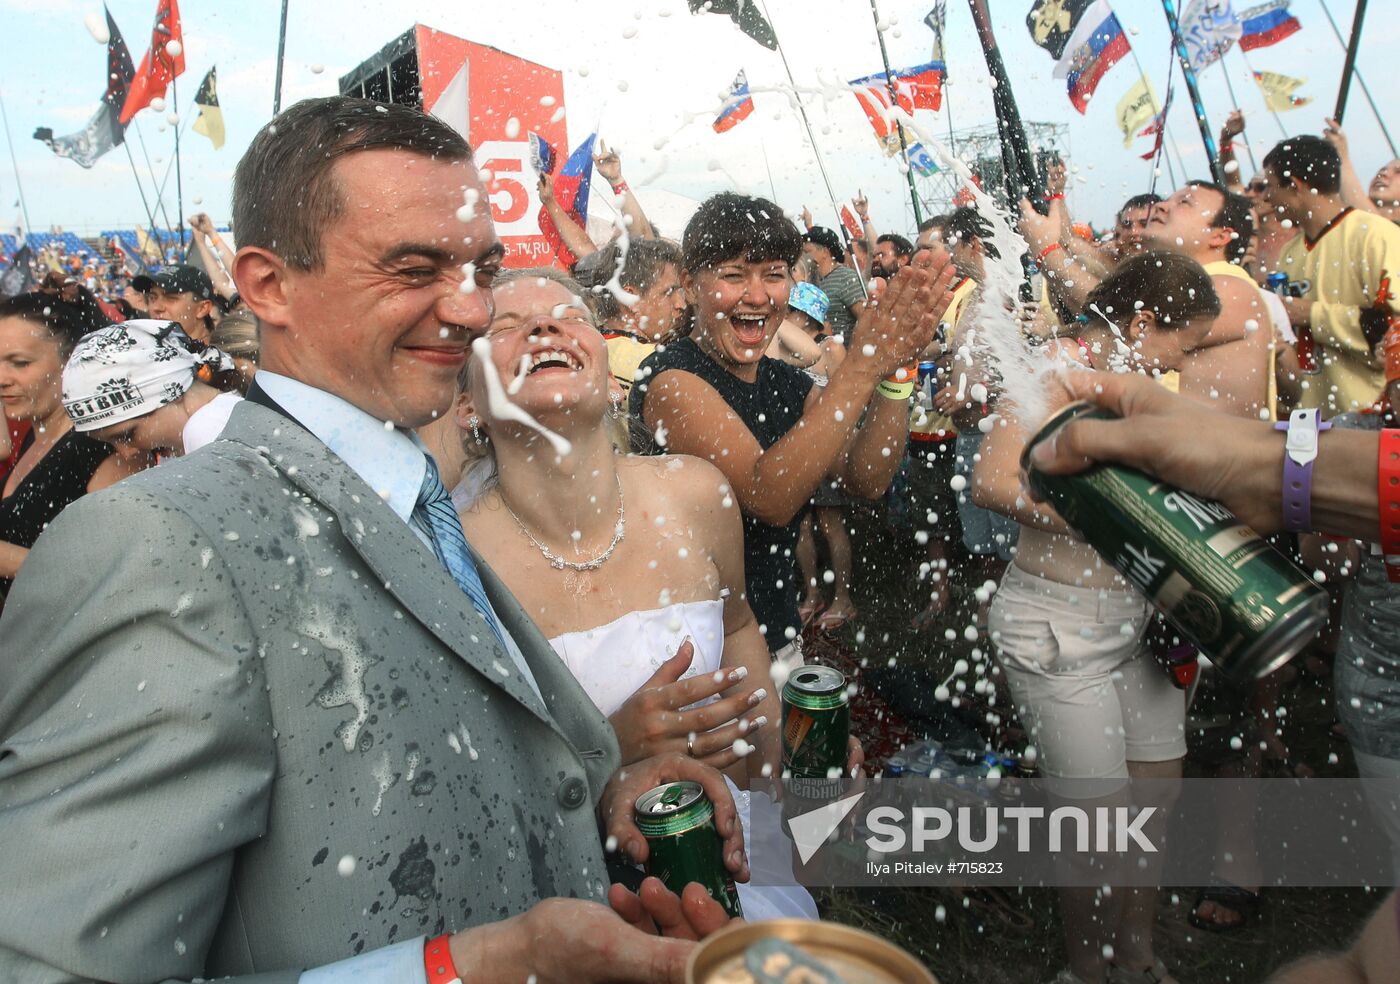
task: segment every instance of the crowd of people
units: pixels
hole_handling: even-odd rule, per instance
[[[1275,713],[1290,665],[1246,686],[1217,678],[1231,750],[1195,748],[1179,656],[1142,593],[1022,483],[1021,457],[1039,421],[987,336],[1007,333],[1047,375],[1056,398],[1101,402],[1122,419],[1074,423],[1034,453],[1049,472],[1119,460],[1226,503],[1326,581],[1338,628],[1308,651],[1309,673],[1332,673],[1338,726],[1363,777],[1400,779],[1400,662],[1389,630],[1400,624],[1376,475],[1400,375],[1400,301],[1388,281],[1400,260],[1400,160],[1362,188],[1340,127],[1280,141],[1247,180],[1229,150],[1244,121],[1232,116],[1223,135],[1229,184],[1194,179],[1167,196],[1134,194],[1102,238],[1069,215],[1064,164],[1049,166],[1042,212],[1026,201],[1009,216],[982,196],[906,231],[879,230],[862,195],[856,239],[762,198],[723,192],[702,203],[676,242],[659,236],[609,148],[594,163],[619,195],[624,220],[610,242],[594,242],[540,183],[572,268],[509,269],[469,147],[452,128],[415,110],[339,97],[299,102],[258,134],[238,165],[232,194],[235,252],[203,214],[190,219],[197,259],[103,286],[51,270],[36,289],[0,302],[0,822],[0,880],[29,903],[0,926],[0,978],[142,980],[269,974],[268,980],[434,980],[438,964],[466,980],[679,980],[693,944],[729,921],[697,885],[678,895],[638,870],[648,852],[631,814],[639,793],[677,778],[698,781],[710,798],[747,918],[817,917],[816,904],[783,864],[749,888],[748,817],[757,782],[781,770],[779,690],[815,636],[848,640],[859,622],[853,516],[869,511],[912,529],[918,555],[889,558],[921,586],[907,629],[936,650],[957,600],[976,599],[972,626],[1044,779],[1068,801],[1137,777],[1178,779],[1189,755],[1219,776],[1258,777],[1272,761],[1303,777]],[[1153,945],[1156,892],[1061,889],[1066,983],[1173,981]],[[1228,933],[1249,924],[1262,900],[1249,829],[1217,832],[1217,879],[1194,899],[1188,919],[1200,929]],[[1317,448],[1306,521],[1290,513],[1277,423]],[[1347,964],[1357,971],[1400,950],[1392,898]],[[1400,871],[1400,812],[1378,801]],[[846,769],[874,771],[853,738]]]

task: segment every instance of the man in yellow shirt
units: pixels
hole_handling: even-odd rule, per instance
[[[1380,395],[1384,385],[1384,365],[1375,350],[1400,305],[1390,281],[1400,267],[1400,228],[1384,217],[1348,208],[1341,198],[1341,162],[1336,148],[1322,138],[1305,135],[1282,140],[1264,159],[1265,200],[1301,232],[1283,250],[1276,269],[1287,274],[1290,288],[1284,302],[1299,337],[1299,361],[1303,370],[1317,373],[1304,381],[1299,406],[1321,408],[1326,416],[1370,406]]]
[[[1211,277],[1222,311],[1201,343],[1184,357],[1180,378],[1180,391],[1229,413],[1257,419],[1262,411],[1274,417],[1274,343],[1271,320],[1259,288],[1240,264],[1247,253],[1254,228],[1249,200],[1212,182],[1195,180],[1155,207],[1144,238],[1148,248],[1178,253],[1197,261]]]

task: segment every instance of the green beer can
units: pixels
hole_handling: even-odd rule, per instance
[[[1263,676],[1290,660],[1318,634],[1327,619],[1327,594],[1304,572],[1219,503],[1197,497],[1130,468],[1101,464],[1075,475],[1048,475],[1033,469],[1028,461],[1033,448],[1067,423],[1085,417],[1113,420],[1112,412],[1078,401],[1057,412],[1031,439],[1020,461],[1034,493],[1050,503],[1064,520],[1149,599],[1168,621],[1230,676],[1241,682]]]
[[[637,799],[634,809],[635,822],[649,844],[648,873],[658,878],[678,896],[687,884],[697,881],[733,917],[742,916],[736,885],[723,860],[722,840],[714,824],[714,808],[700,784],[693,781],[676,781],[650,790]]]
[[[849,724],[849,708],[846,676],[832,667],[812,665],[798,667],[790,674],[782,690],[783,738],[783,769],[790,778],[793,791],[801,795],[806,792],[816,796],[828,794],[832,788],[838,788],[848,754]]]

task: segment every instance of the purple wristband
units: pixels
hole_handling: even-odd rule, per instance
[[[1285,530],[1298,533],[1312,532],[1311,512],[1312,470],[1318,451],[1318,434],[1331,428],[1331,423],[1321,420],[1317,409],[1293,410],[1288,421],[1275,423],[1275,429],[1287,433],[1283,466],[1283,514]]]

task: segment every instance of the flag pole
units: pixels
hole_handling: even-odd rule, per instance
[[[273,116],[279,115],[282,93],[283,67],[285,47],[289,0],[282,0],[278,43],[277,60],[274,87],[274,97]]]
[[[1265,99],[1265,104],[1280,130],[1282,136],[1287,138],[1289,134],[1279,115],[1277,110],[1270,104],[1266,94]],[[1250,72],[1252,78],[1256,74],[1246,52],[1241,47],[1240,54]]]
[[[1238,112],[1242,112],[1241,108],[1230,78],[1230,73],[1224,62],[1224,57],[1222,53],[1221,57],[1222,67],[1222,73],[1225,80],[1227,90],[1234,108]],[[1243,141],[1246,153],[1250,163],[1252,172],[1258,172],[1259,168],[1254,156],[1247,137]]]
[[[1181,37],[1178,19],[1173,0],[1162,0],[1163,8],[1167,19],[1178,61],[1192,103],[1193,109],[1214,180],[1222,186],[1227,183],[1220,164],[1218,151],[1202,101],[1194,71],[1191,66],[1184,42]]]
[[[1181,164],[1183,176],[1186,172],[1180,151],[1164,118],[1162,122],[1163,128],[1164,146],[1169,143],[1171,148],[1176,149],[1178,160]],[[1177,191],[1178,183],[1170,152],[1165,150],[1161,156],[1165,160],[1173,191]],[[1133,46],[1129,45],[1130,55],[1141,77],[1147,80],[1150,88],[1150,78],[1147,74]],[[1154,110],[1158,113],[1162,113],[1164,108],[1156,104],[1155,96],[1153,102]]]
[[[761,136],[759,138],[760,149],[762,154],[769,183],[771,200],[776,203],[779,201],[769,162],[768,156],[766,152],[766,145]]]
[[[27,208],[27,201],[23,192],[21,179],[8,122],[8,116],[3,103],[4,98],[0,97],[0,117],[3,121],[5,132],[15,178],[17,190],[25,224],[25,239],[33,228]]]
[[[1028,198],[1039,213],[1046,214],[1048,210],[1042,183],[1035,179],[1037,170],[1005,67],[998,50],[985,0],[969,0],[974,23],[994,85],[993,96],[997,122],[1002,146],[1002,155],[1009,199],[1008,208],[1015,216],[1022,198]]]
[[[136,182],[148,221],[148,226],[154,242],[159,243],[159,238],[156,231],[156,223],[146,195],[130,149],[129,142],[124,139],[122,143],[129,161],[134,178]],[[144,259],[140,260],[144,267]]]
[[[770,25],[774,27],[775,43],[789,80],[793,95],[813,149],[814,156],[824,183],[836,220],[836,228],[842,228],[840,210],[818,146],[804,105],[797,90],[797,86],[783,47],[777,37],[776,28],[763,0],[758,0]],[[869,296],[863,277],[861,283],[863,296]]]
[[[1359,68],[1355,68],[1355,77],[1388,144],[1392,157],[1400,157],[1400,152],[1397,152],[1396,146],[1380,114],[1376,104],[1362,75]],[[1339,43],[1345,48],[1345,41],[1327,5],[1326,0],[1318,0]]]
[[[916,226],[922,223],[922,215],[915,184],[912,164],[909,159],[906,133],[901,121],[896,118],[895,125],[899,136],[904,168],[909,190],[910,199],[913,207]],[[892,106],[897,104],[897,93],[883,35],[880,29],[879,18],[876,0],[870,0],[870,6]]]
[[[175,129],[175,156],[177,187],[177,213],[179,220],[178,231],[181,250],[184,253],[186,237],[183,203],[180,139],[182,126],[178,125],[182,122],[178,120]],[[178,109],[178,84],[177,77],[172,77],[171,81],[172,93],[172,101]]]
[[[1355,70],[1355,64],[1363,22],[1367,4],[1366,0],[1357,0],[1354,17],[1334,113],[1332,117],[1340,127],[1343,121],[1351,78]]]
[[[191,116],[197,116],[196,96],[191,101],[188,114],[180,116],[180,131],[181,137],[186,130]],[[175,161],[171,160],[167,165],[157,190],[159,195],[163,197],[164,191],[168,184],[168,180],[174,169]]]
[[[174,227],[170,221],[163,199],[163,185],[157,186],[153,165],[144,140],[144,133],[140,126],[138,118],[133,117],[132,123],[135,127],[153,187],[156,192],[157,201],[156,208],[164,219],[167,230],[173,235],[175,231]]]

